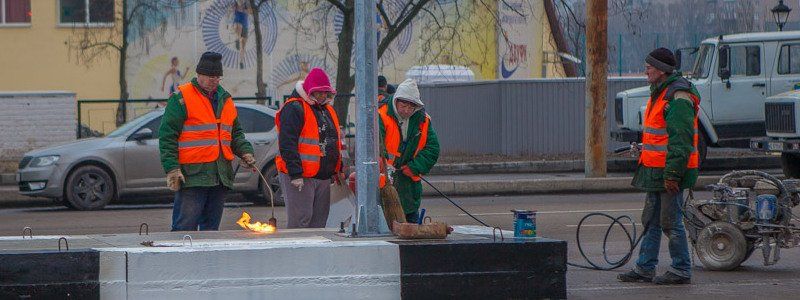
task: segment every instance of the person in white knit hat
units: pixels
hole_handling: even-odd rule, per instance
[[[422,187],[420,180],[422,175],[427,174],[436,163],[439,156],[439,146],[438,139],[431,123],[431,118],[425,111],[416,82],[411,79],[407,79],[398,86],[392,98],[388,101],[390,105],[384,105],[379,108],[381,147],[381,154],[386,160],[389,167],[398,170],[392,174],[393,184],[398,192],[407,222],[417,222],[419,217],[418,211],[421,205]]]

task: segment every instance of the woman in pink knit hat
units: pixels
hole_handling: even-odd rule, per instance
[[[341,157],[341,143],[338,118],[332,106],[332,102],[336,92],[330,83],[328,75],[321,68],[313,68],[303,81],[298,81],[292,94],[277,113],[275,121],[278,132],[279,154],[276,160],[278,175],[287,210],[288,228],[321,228],[325,226],[330,209],[330,186],[332,178],[340,185]]]

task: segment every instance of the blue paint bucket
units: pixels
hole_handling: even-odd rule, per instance
[[[758,195],[756,199],[756,218],[759,223],[771,223],[774,219],[776,215],[776,209],[777,197],[774,195],[765,194],[767,195]]]
[[[528,210],[511,210],[514,214],[514,237],[521,237],[523,238],[536,237],[536,211]]]

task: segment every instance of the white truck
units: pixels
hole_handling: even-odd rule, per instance
[[[700,139],[698,147],[701,161],[705,159],[707,147],[748,147],[752,138],[766,136],[765,127],[764,105],[768,97],[792,90],[796,83],[800,83],[800,31],[784,31],[723,35],[706,39],[696,48],[684,48],[676,51],[677,60],[688,51],[696,55],[693,66],[683,72],[696,87],[702,97],[699,114]],[[616,123],[620,129],[611,132],[612,138],[618,141],[637,142],[641,140],[642,118],[649,95],[649,86],[624,91],[617,94],[614,101],[614,115]]]
[[[781,163],[784,175],[788,178],[800,178],[800,129],[797,128],[800,124],[800,94],[800,90],[794,90],[768,98],[762,109],[765,119],[766,133],[766,137],[751,139],[750,148],[755,151],[777,154],[781,154]],[[800,72],[800,61],[793,62],[791,67]],[[798,52],[796,59],[800,60],[800,43],[797,49],[791,49]]]

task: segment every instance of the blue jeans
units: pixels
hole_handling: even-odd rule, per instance
[[[640,251],[635,270],[639,275],[650,277],[655,276],[655,269],[657,265],[662,231],[668,238],[669,253],[672,261],[669,271],[681,277],[691,278],[691,260],[688,249],[688,243],[683,221],[683,191],[675,195],[670,195],[666,193],[648,192],[642,219],[647,227],[640,245]],[[646,224],[648,219],[650,224]]]
[[[172,231],[195,231],[218,230],[222,215],[224,204],[224,197],[226,190],[225,186],[220,185],[213,187],[197,187],[185,188],[176,192],[173,206],[172,223]]]

